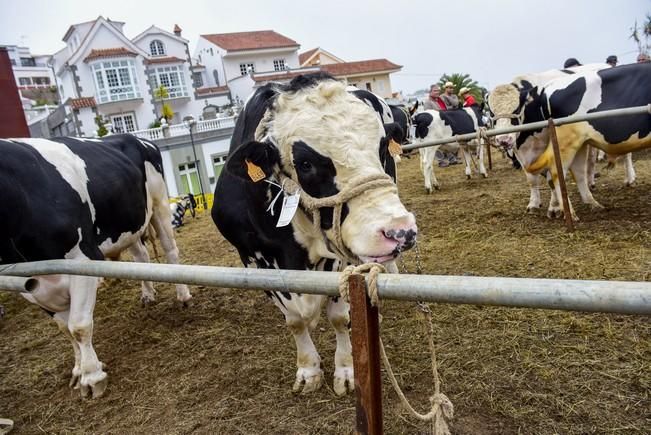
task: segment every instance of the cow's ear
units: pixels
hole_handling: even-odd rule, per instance
[[[265,178],[269,177],[273,172],[274,167],[280,163],[280,156],[278,150],[273,144],[266,142],[251,141],[239,147],[235,152],[230,155],[226,164],[226,169],[232,174],[240,178],[253,182],[258,182]]]
[[[419,106],[419,100],[416,100],[416,102],[409,110],[409,115],[412,116],[415,114]]]

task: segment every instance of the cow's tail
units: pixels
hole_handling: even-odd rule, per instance
[[[152,222],[150,222],[140,238],[142,242],[145,246],[147,241],[150,241],[154,255],[155,261],[160,263],[158,249],[157,251],[156,240],[158,235],[154,226]]]

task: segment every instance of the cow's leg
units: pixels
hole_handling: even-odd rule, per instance
[[[136,242],[129,247],[129,250],[133,257],[136,262],[149,263],[150,259],[149,254],[146,248],[143,244],[139,238]],[[141,290],[141,300],[144,305],[150,303],[155,302],[156,292],[151,281],[142,281]]]
[[[86,396],[90,393],[93,398],[100,397],[104,392],[108,382],[107,375],[103,370],[103,365],[99,360],[92,345],[93,321],[93,315],[99,278],[93,277],[70,275],[70,307],[68,321],[68,328],[79,348],[79,384],[82,396]]]
[[[468,180],[471,178],[472,170],[471,166],[472,158],[471,154],[469,150],[469,146],[468,143],[459,143],[460,147],[462,151],[462,154],[464,158],[465,166],[465,174]]]
[[[594,189],[596,184],[595,182],[596,174],[596,163],[597,159],[598,149],[592,146],[589,146],[588,156],[587,163],[587,179],[588,185],[590,189]]]
[[[285,305],[281,310],[285,313],[286,323],[293,335],[297,349],[297,369],[295,382],[293,386],[293,391],[305,394],[316,391],[321,387],[323,380],[323,372],[320,365],[321,359],[311,338],[310,333],[317,325],[320,315],[320,311],[325,300],[324,296],[289,294],[290,299],[280,293],[275,293],[274,303]]]
[[[589,178],[587,173],[594,154],[592,151],[594,148],[588,145],[584,145],[576,154],[570,166],[573,175],[583,203],[590,205],[594,211],[604,209],[604,207],[595,200],[590,190],[588,182]]]
[[[177,247],[171,222],[171,214],[167,202],[161,201],[153,204],[153,214],[151,219],[165,253],[167,263],[172,264],[179,264],[179,252]],[[192,297],[186,284],[176,284],[177,299],[185,304],[189,301]]]
[[[625,162],[625,182],[626,186],[631,186],[635,183],[636,179],[636,173],[633,164],[632,157],[632,153],[628,153],[624,156]]]
[[[439,184],[434,173],[433,168],[433,162],[435,158],[435,154],[439,147],[437,146],[433,146],[435,147],[421,148],[419,150],[421,161],[421,170],[423,174],[424,178],[424,182],[427,193],[431,193],[433,188],[437,190],[439,189]]]
[[[78,343],[71,334],[68,327],[69,321],[69,310],[64,312],[59,312],[54,314],[53,318],[60,330],[70,341],[73,348],[75,359],[75,363],[72,372],[72,376],[68,386],[78,389],[79,387],[79,382],[81,374],[81,370],[80,366],[81,362],[81,357],[80,348]]]
[[[480,140],[478,144],[478,156],[479,172],[482,177],[487,178],[487,171],[484,165],[484,148],[490,145],[484,142],[484,140]]]
[[[327,308],[327,316],[336,333],[336,344],[335,361],[334,382],[333,386],[334,390],[337,395],[343,395],[354,390],[354,377],[352,351],[352,346],[349,333],[349,324],[350,320],[349,311],[349,304],[339,297],[330,299]]]
[[[527,213],[534,213],[535,210],[541,208],[542,204],[540,193],[540,175],[530,173],[524,170],[525,175],[530,188],[530,199],[526,209]]]

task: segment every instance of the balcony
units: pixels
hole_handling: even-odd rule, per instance
[[[166,138],[188,135],[189,133],[188,127],[183,123],[178,124],[161,126],[161,127],[135,131],[130,134],[136,135],[135,136],[154,141]],[[193,133],[201,133],[231,128],[235,127],[235,117],[226,117],[224,118],[220,118],[198,121],[194,126]]]

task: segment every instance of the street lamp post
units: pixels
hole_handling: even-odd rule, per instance
[[[197,158],[195,146],[193,138],[193,129],[196,123],[193,117],[190,115],[185,118],[184,123],[187,128],[188,128],[191,141],[191,144],[194,158],[195,166],[197,169],[202,200],[204,204],[204,208],[207,205],[206,201],[201,174],[200,163]]]

